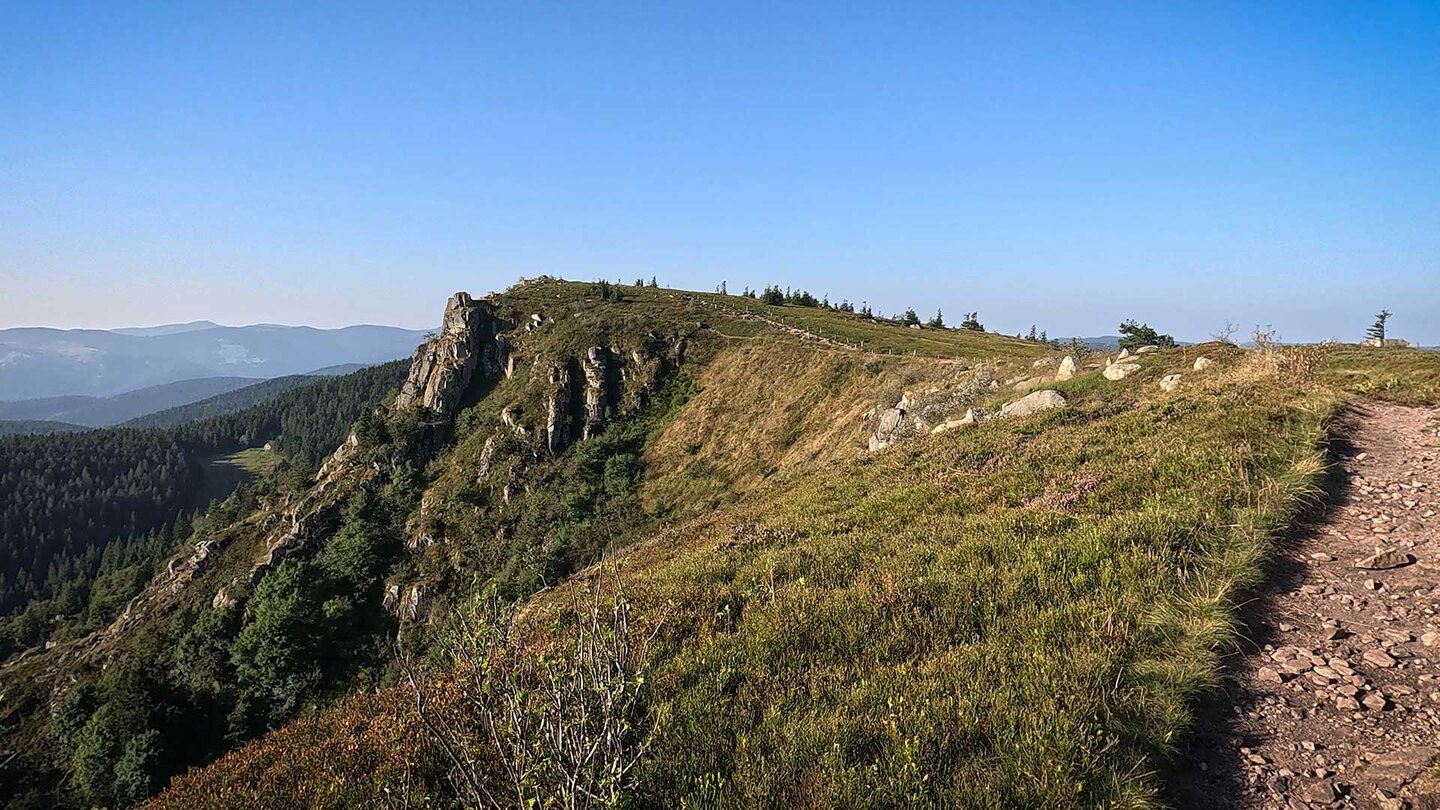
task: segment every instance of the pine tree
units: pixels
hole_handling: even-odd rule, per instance
[[[1120,338],[1118,342],[1121,349],[1133,349],[1147,345],[1152,345],[1164,348],[1173,348],[1176,344],[1172,336],[1165,334],[1160,334],[1147,324],[1142,324],[1131,318],[1119,325]]]
[[[1376,316],[1375,322],[1367,329],[1366,334],[1368,338],[1376,340],[1383,346],[1386,336],[1386,325],[1392,314],[1388,309],[1383,309]]]

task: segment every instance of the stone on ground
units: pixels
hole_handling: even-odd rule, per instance
[[[999,417],[1023,417],[1046,410],[1064,408],[1067,404],[1062,395],[1053,390],[1042,390],[1030,394],[1020,399],[1003,406],[999,412]]]
[[[1118,362],[1107,367],[1103,372],[1103,376],[1107,379],[1114,381],[1121,380],[1130,373],[1138,370],[1141,368],[1138,364]]]

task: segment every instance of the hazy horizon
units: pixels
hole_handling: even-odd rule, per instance
[[[1286,340],[1358,339],[1381,307],[1393,311],[1392,335],[1440,345],[1440,6],[1428,4],[1075,8],[1067,4],[958,8],[949,4],[845,9],[826,6],[541,8],[399,7],[365,3],[278,10],[257,6],[68,5],[20,2],[0,8],[0,154],[0,327],[108,328],[198,320],[335,327],[363,323],[430,329],[454,290],[482,294],[543,273],[577,280],[659,278],[661,285],[703,290],[777,284],[870,304],[879,312],[978,312],[989,329],[1012,334],[1034,325],[1052,335],[1103,335],[1133,317],[1185,340],[1200,340],[1225,323],[1273,326]]]

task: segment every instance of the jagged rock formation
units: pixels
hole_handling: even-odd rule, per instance
[[[458,292],[448,300],[439,336],[417,349],[410,372],[395,399],[394,408],[400,410],[419,404],[442,420],[452,416],[473,375],[478,371],[484,376],[492,377],[504,372],[508,342],[498,336],[505,326],[487,301],[473,301],[468,293]]]
[[[582,439],[589,439],[603,431],[610,399],[609,392],[613,365],[611,352],[607,348],[597,346],[588,349],[583,362],[583,371],[585,378],[585,387],[583,395],[583,418]]]
[[[551,454],[557,454],[570,444],[570,432],[569,405],[572,394],[569,368],[562,364],[551,364],[548,369],[547,378],[550,389],[546,402],[546,446]]]
[[[413,622],[428,617],[433,601],[433,597],[428,586],[422,583],[415,583],[403,588],[399,583],[391,583],[386,586],[382,603],[385,608],[393,612],[403,622]]]

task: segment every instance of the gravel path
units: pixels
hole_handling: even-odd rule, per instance
[[[1180,808],[1440,808],[1440,549],[1440,412],[1371,402],[1349,412],[1328,484],[1326,504],[1285,546],[1271,573],[1272,590],[1247,606],[1247,640],[1226,675],[1223,692],[1202,708],[1199,725],[1173,777],[1170,803]]]

